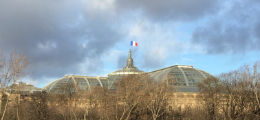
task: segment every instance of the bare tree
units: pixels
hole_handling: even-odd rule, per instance
[[[169,99],[169,97],[170,87],[168,86],[166,81],[157,82],[155,81],[150,81],[148,78],[146,82],[146,87],[144,96],[142,100],[146,106],[149,111],[151,112],[153,119],[154,120],[158,119],[161,116],[166,112],[166,105]]]
[[[32,97],[33,108],[35,109],[35,113],[34,114],[36,117],[36,119],[41,120],[48,119],[48,96],[46,92],[44,91],[42,92],[38,92],[34,94],[36,95]]]
[[[249,91],[248,90],[249,85],[251,85],[240,75],[243,75],[243,73],[240,68],[239,70],[232,71],[227,73],[224,73],[218,76],[219,80],[221,80],[223,86],[223,90],[222,96],[221,105],[220,105],[223,111],[224,117],[227,119],[236,119],[239,117],[240,119],[244,119],[246,107],[248,106],[248,101],[251,96]]]
[[[99,116],[103,116],[102,111],[103,111],[102,109],[107,106],[104,106],[104,104],[102,104],[103,100],[107,98],[105,94],[107,93],[105,92],[104,88],[100,87],[93,87],[91,91],[86,91],[83,93],[83,97],[85,100],[83,107],[84,106],[85,113],[84,114],[84,120],[89,119],[99,119],[97,118],[96,117],[96,111],[99,111],[100,112]]]
[[[259,95],[260,91],[259,93],[260,84],[259,86],[260,82],[260,71],[259,73],[260,65],[260,61],[256,61],[253,65],[252,69],[249,65],[245,65],[242,73],[242,76],[245,80],[246,81],[250,83],[251,89],[251,90],[254,94],[254,99],[256,104],[254,105],[256,106],[254,111],[259,117],[260,113],[260,108]]]
[[[11,84],[14,84],[15,82],[23,77],[24,77],[29,74],[26,70],[27,66],[28,68],[29,63],[26,57],[26,54],[19,54],[15,52],[12,52],[9,59],[6,59],[6,58],[2,51],[0,51],[0,81],[1,87],[0,85],[1,92],[0,101],[2,101],[2,96],[4,92],[6,87]],[[3,120],[8,103],[9,102],[7,101],[4,107],[4,110],[2,114],[1,109],[2,107],[0,103],[0,114],[2,115],[1,120]],[[7,99],[8,100],[8,96]]]
[[[144,82],[141,80],[146,79],[146,76],[136,75],[128,75],[122,78],[119,82],[116,93],[117,93],[117,98],[118,104],[115,105],[117,105],[116,108],[122,107],[122,113],[119,117],[120,120],[125,119],[129,119],[130,116],[134,108],[139,104],[140,104],[141,98],[143,96]],[[116,115],[116,118],[117,116],[119,115]]]
[[[205,79],[200,83],[198,84],[199,90],[203,97],[203,101],[207,111],[208,115],[207,117],[212,120],[217,119],[220,107],[220,99],[221,101],[219,94],[220,96],[223,86],[222,88],[222,83],[220,82],[218,78],[214,77],[210,77]]]

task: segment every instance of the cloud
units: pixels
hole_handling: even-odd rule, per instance
[[[119,66],[116,68],[120,69],[126,66],[127,62],[127,60],[128,56],[126,55],[121,55],[120,57],[119,55],[118,62],[117,66]],[[133,61],[135,62],[135,60]],[[135,65],[135,63],[133,64]]]
[[[134,63],[140,65],[140,68],[151,69],[156,69],[160,68],[165,65],[166,61],[170,58],[177,54],[185,54],[189,51],[192,50],[197,53],[196,46],[197,48],[196,44],[195,46],[190,45],[190,43],[186,41],[182,41],[178,38],[176,34],[172,34],[177,32],[170,27],[168,26],[162,26],[149,21],[149,20],[142,19],[138,21],[136,21],[130,25],[129,30],[129,35],[130,39],[134,39],[139,45],[136,49],[133,48],[134,50],[139,51],[138,54],[142,54],[135,61],[138,63]]]
[[[96,1],[96,6],[85,8],[89,6],[88,2],[63,0],[65,1],[52,1],[54,0],[38,1],[24,0],[22,1],[1,1],[0,10],[0,46],[6,54],[14,50],[18,52],[23,51],[27,51],[28,56],[36,70],[35,74],[33,74],[39,78],[44,77],[59,77],[69,73],[76,74],[84,71],[88,74],[99,71],[103,66],[100,57],[103,53],[105,51],[112,48],[121,38],[123,34],[120,31],[120,27],[114,24],[118,22],[111,14],[109,10],[104,11],[104,9],[110,9],[109,5],[109,1],[104,4],[101,2]],[[82,63],[86,62],[86,64]]]
[[[36,0],[11,1],[5,0],[0,3],[0,47],[7,55],[12,51],[22,52],[26,50],[28,56],[36,70],[34,74],[37,80],[44,80],[61,77],[67,74],[94,75],[97,73],[104,73],[104,66],[109,66],[106,71],[114,71],[112,65],[121,68],[125,66],[129,48],[125,44],[132,40],[137,42],[139,46],[132,49],[132,55],[135,65],[142,70],[150,69],[152,70],[164,67],[168,61],[174,59],[174,56],[179,54],[198,53],[218,54],[227,53],[238,53],[250,51],[256,51],[260,49],[258,46],[260,42],[260,24],[259,20],[260,16],[259,3],[257,0],[247,1],[240,1],[232,0],[230,1],[218,0],[213,1],[203,0],[192,1],[188,0],[133,0],[129,1],[125,0],[94,0],[78,1],[64,0],[60,1],[54,0],[34,1]]]
[[[260,22],[259,21],[260,15],[260,11],[259,7],[260,3],[256,1],[227,1],[222,11],[214,17],[210,18],[207,23],[196,28],[193,32],[192,43],[197,44],[204,46],[208,54],[220,54],[225,53],[223,54],[229,53],[233,54],[240,53],[245,53],[249,51],[259,51],[260,49],[258,46],[260,44],[259,29]]]
[[[163,21],[173,21],[177,20],[184,21],[191,21],[199,19],[201,19],[201,17],[205,17],[207,15],[213,14],[219,10],[220,6],[219,1],[217,0],[212,1],[204,0],[198,0],[194,1],[188,0],[130,0],[132,1],[126,0],[116,0],[115,3],[117,11],[122,11],[126,13],[129,13],[129,11],[137,11],[150,18],[151,20],[156,21],[162,22]]]

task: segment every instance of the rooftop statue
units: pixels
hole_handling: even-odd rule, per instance
[[[131,56],[131,49],[129,49],[129,56],[127,60],[127,64],[126,67],[122,68],[125,69],[126,69],[133,68],[131,69],[136,69],[138,68],[134,66],[132,57]]]

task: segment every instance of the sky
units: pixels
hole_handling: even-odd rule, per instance
[[[134,60],[134,65],[140,70],[148,72],[178,64],[179,65],[192,65],[196,68],[209,72],[213,75],[217,75],[234,70],[245,64],[252,64],[260,59],[260,0],[198,0],[194,1],[188,0],[79,0],[75,1],[69,0],[21,0],[17,1],[9,0],[0,0],[0,49],[7,55],[14,51],[23,53],[22,52],[26,51],[28,60],[30,61],[30,68],[34,72],[22,80],[28,82],[38,87],[42,87],[50,82],[67,75],[105,76],[109,73],[120,69],[126,65],[126,61],[129,49],[132,49],[132,56]],[[130,41],[137,41],[138,47],[130,47]]]

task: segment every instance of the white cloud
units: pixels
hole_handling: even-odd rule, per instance
[[[188,54],[189,52],[196,53],[204,53],[203,51],[203,47],[199,45],[194,45],[190,42],[191,34],[188,32],[184,30],[182,31],[178,31],[178,27],[182,26],[181,23],[167,23],[167,25],[151,23],[151,22],[145,19],[141,19],[136,21],[129,25],[129,35],[130,39],[134,39],[139,45],[139,49],[141,49],[143,55],[142,56],[143,63],[144,67],[156,67],[164,65],[167,60],[175,55],[180,54]]]
[[[125,55],[125,52],[123,51],[112,49],[111,49],[107,51],[102,55],[102,58],[101,56],[102,61],[106,61],[112,63],[113,65],[117,65],[117,64],[119,57]]]
[[[186,58],[182,58],[183,61],[194,61],[194,59]]]
[[[92,8],[104,10],[111,9],[115,7],[114,4],[114,0],[89,0],[89,6],[87,7],[92,7]]]
[[[56,48],[56,42],[46,41],[48,42],[42,43],[38,43],[38,45],[37,45],[39,49],[44,50],[49,50],[55,48]]]
[[[82,43],[82,47],[85,48],[88,46],[89,41],[87,40],[86,40]]]

